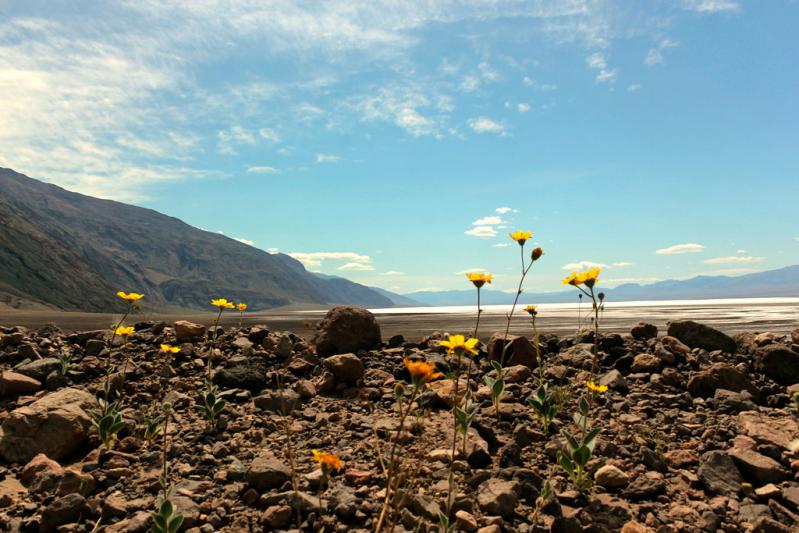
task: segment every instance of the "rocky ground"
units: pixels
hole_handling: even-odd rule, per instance
[[[146,443],[143,422],[168,401],[175,413],[168,430],[172,501],[185,517],[184,531],[297,531],[313,531],[373,531],[385,492],[380,461],[399,425],[394,394],[396,382],[408,381],[402,357],[425,359],[450,374],[454,365],[438,344],[442,333],[412,344],[397,336],[384,342],[372,317],[366,311],[341,308],[328,314],[314,343],[261,326],[223,330],[214,344],[203,325],[138,322],[135,334],[110,346],[110,333],[103,330],[64,334],[54,326],[31,331],[18,327],[0,327],[0,527],[10,531],[146,531],[157,504],[162,463],[162,438]],[[539,384],[533,346],[529,338],[513,338],[507,389],[497,417],[482,378],[491,368],[487,358],[497,350],[495,338],[478,355],[472,382],[480,409],[469,436],[466,453],[455,456],[457,530],[470,532],[689,531],[799,532],[799,455],[792,444],[799,436],[793,393],[799,390],[799,329],[792,334],[744,333],[733,338],[698,323],[677,321],[662,335],[651,325],[636,326],[629,334],[600,336],[600,381],[610,389],[596,398],[591,417],[602,428],[595,456],[606,460],[589,491],[578,493],[554,458],[564,444],[559,430],[573,428],[572,414],[591,374],[593,337],[589,331],[569,338],[542,334],[546,381],[560,388],[561,411],[549,434],[544,434],[526,401]],[[393,512],[394,531],[438,531],[438,516],[446,498],[452,423],[452,380],[432,382],[400,434],[404,496]],[[128,374],[112,376],[113,390],[121,392],[126,426],[112,450],[103,449],[90,419],[102,391],[109,356],[118,371],[129,356]],[[196,406],[204,388],[205,364],[210,356],[215,367],[213,379],[226,403],[218,428],[210,429]],[[340,454],[345,466],[324,485],[310,450],[323,449]],[[544,480],[552,479],[556,494],[533,523],[536,498]],[[170,362],[159,346],[164,342],[181,347]],[[298,497],[293,493],[289,451],[297,470]],[[70,353],[72,368],[62,375],[60,357]]]

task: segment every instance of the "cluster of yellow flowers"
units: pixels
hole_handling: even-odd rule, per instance
[[[241,303],[235,304],[235,303],[224,298],[220,298],[211,300],[211,305],[215,306],[221,311],[225,309],[231,309],[235,308],[241,312],[245,311],[249,306],[245,303]]]
[[[562,284],[575,286],[584,285],[591,288],[598,283],[599,277],[601,270],[598,266],[579,273],[574,272],[565,278],[562,282]]]

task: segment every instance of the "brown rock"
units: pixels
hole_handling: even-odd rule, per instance
[[[324,356],[339,354],[372,348],[381,342],[381,335],[380,328],[373,314],[366,309],[342,306],[331,309],[318,326],[318,331],[314,339],[317,355]]]
[[[742,432],[759,442],[763,443],[776,445],[785,449],[789,449],[790,443],[799,436],[799,425],[794,417],[786,416],[778,416],[770,417],[758,412],[752,411],[747,411],[738,414],[738,424]]]
[[[17,503],[20,499],[27,491],[23,485],[15,478],[11,477],[7,477],[0,482],[0,509],[11,506]]]
[[[204,325],[198,324],[183,320],[174,322],[174,327],[176,338],[178,342],[189,342],[195,340],[202,339],[205,335],[206,329]]]
[[[716,389],[723,389],[731,391],[738,391],[747,390],[753,394],[757,392],[753,386],[748,376],[733,366],[723,363],[717,363],[692,375],[688,383],[688,389],[692,396],[696,397],[709,398],[714,396]]]
[[[523,365],[529,368],[536,368],[538,365],[534,346],[528,338],[523,336],[508,335],[507,340],[508,346],[504,358],[504,365],[508,366]],[[504,343],[504,335],[500,333],[495,333],[491,337],[487,345],[487,350],[489,359],[498,361],[502,360],[502,355]]]
[[[779,483],[787,478],[787,473],[778,462],[751,449],[741,449],[733,448],[728,451],[729,454],[745,477],[761,484],[774,483]]]
[[[74,388],[66,388],[47,395],[30,404],[19,408],[11,412],[0,427],[0,453],[8,462],[19,462],[28,461],[38,454],[43,453],[52,459],[61,459],[67,457],[81,449],[87,441],[92,426],[90,417],[87,411],[97,407],[97,399],[88,392]]]
[[[644,353],[635,356],[631,368],[632,372],[649,373],[655,373],[659,371],[662,365],[661,359],[655,355]]]
[[[342,353],[324,359],[323,363],[324,367],[332,373],[338,381],[353,385],[359,384],[363,380],[365,373],[365,368],[361,360],[354,353]]]
[[[758,368],[771,379],[783,385],[790,385],[799,382],[799,353],[797,353],[787,347],[780,345],[769,345],[756,351],[755,356]]]
[[[0,372],[0,397],[14,397],[32,394],[41,389],[41,382],[31,377],[11,371]]]
[[[702,348],[709,351],[719,350],[729,353],[735,353],[736,349],[736,343],[731,337],[709,326],[688,320],[670,322],[668,326],[668,335],[676,338],[691,348]]]

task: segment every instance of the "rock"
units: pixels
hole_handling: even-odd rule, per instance
[[[619,370],[613,369],[600,377],[599,384],[608,386],[608,388],[625,394],[629,389],[628,383]]]
[[[317,333],[314,339],[317,355],[326,356],[351,352],[355,352],[359,350],[372,348],[381,342],[381,335],[380,328],[373,314],[366,309],[344,306],[331,309],[319,324]]]
[[[97,399],[86,391],[73,388],[67,388],[47,395],[30,404],[12,411],[0,426],[0,453],[8,462],[23,462],[29,460],[39,453],[43,453],[52,459],[56,460],[68,457],[81,449],[87,441],[92,425],[88,411],[97,407]]]
[[[274,530],[283,529],[291,523],[293,515],[292,508],[287,505],[274,505],[269,507],[264,511],[263,518],[263,522],[270,528]]]
[[[505,368],[505,383],[521,383],[527,381],[532,375],[532,371],[529,366],[521,365],[513,365]],[[492,370],[491,375],[496,377],[496,372]]]
[[[18,366],[14,369],[18,373],[29,377],[43,383],[51,372],[60,371],[61,365],[60,360],[50,357],[36,360]]]
[[[628,499],[634,501],[650,499],[666,491],[666,485],[662,475],[657,472],[647,472],[646,475],[636,477],[627,487],[623,492],[623,496]]]
[[[556,360],[562,364],[572,368],[585,369],[590,369],[594,358],[592,351],[594,345],[590,344],[580,343],[560,352],[556,357]]]
[[[285,483],[291,479],[291,471],[286,462],[270,454],[256,457],[252,462],[247,472],[246,479],[249,485],[258,490],[266,490],[279,488]]]
[[[363,380],[365,373],[365,368],[362,362],[357,356],[352,353],[344,353],[332,356],[323,360],[324,367],[331,372],[338,381],[352,385],[356,385]]]
[[[736,353],[736,343],[731,337],[709,326],[688,320],[670,322],[668,326],[668,335],[676,338],[691,348],[702,348],[709,351],[720,350],[727,353]]]
[[[440,405],[445,405],[450,408],[454,407],[456,399],[455,396],[455,379],[443,379],[431,382],[427,385],[427,389],[434,395]],[[457,398],[457,404],[461,403],[466,392],[463,380],[461,380]]]
[[[50,491],[55,488],[64,475],[64,470],[59,463],[49,458],[44,454],[38,454],[25,465],[22,470],[19,477],[20,481],[32,492],[37,492]]]
[[[16,478],[9,476],[0,481],[0,509],[13,506],[26,494],[27,490]]]
[[[708,452],[701,457],[702,462],[697,472],[698,477],[708,491],[715,494],[726,496],[732,498],[736,498],[740,490],[743,479],[738,469],[730,456],[722,451],[715,450]]]
[[[100,339],[90,339],[86,341],[84,351],[85,355],[92,357],[96,357],[100,355],[106,347],[105,341]]]
[[[654,533],[654,530],[634,520],[626,523],[621,527],[620,533]]]
[[[490,478],[479,485],[477,497],[478,505],[483,512],[489,515],[499,515],[507,518],[513,516],[518,499],[519,482],[513,481],[507,481],[495,478]]]
[[[732,447],[728,453],[745,477],[760,484],[775,483],[779,483],[787,478],[787,473],[778,462],[753,450]]]
[[[183,320],[174,322],[174,329],[177,342],[189,342],[203,339],[205,336],[206,329],[204,325],[198,324]]]
[[[658,334],[658,329],[655,325],[643,322],[639,322],[638,324],[631,329],[631,334],[634,339],[639,340],[647,340],[652,338],[656,338]]]
[[[660,342],[666,349],[675,354],[678,354],[684,356],[690,353],[691,348],[676,338],[671,336],[665,336],[660,339]]]
[[[86,502],[84,497],[77,493],[73,493],[60,498],[56,500],[42,510],[39,532],[44,533],[55,532],[59,526],[70,523],[77,522],[86,510]]]
[[[532,369],[538,366],[535,348],[529,339],[524,336],[509,335],[507,337],[508,346],[504,356],[504,365],[509,366],[522,365]],[[505,339],[504,334],[500,333],[495,333],[491,337],[487,345],[488,359],[498,361],[502,360],[502,356]]]
[[[220,368],[214,373],[213,380],[214,383],[224,388],[234,388],[248,390],[255,394],[266,388],[268,384],[266,374],[268,367],[264,361],[259,359],[238,359],[228,363],[224,368]]]
[[[735,392],[720,388],[715,391],[713,402],[717,410],[724,413],[737,413],[743,411],[753,410],[757,408],[756,404],[752,400],[751,394],[747,391]]]
[[[793,530],[789,527],[767,516],[762,516],[754,521],[754,527],[751,529],[752,533],[791,533]]]
[[[0,372],[0,397],[4,397],[15,398],[19,396],[32,394],[40,390],[42,385],[40,381],[31,377],[18,373],[10,371]]]
[[[282,393],[279,391],[267,391],[253,399],[255,407],[264,411],[272,412],[282,414],[287,414],[297,409],[300,401],[299,394],[291,389],[285,389]]]
[[[691,395],[695,397],[707,398],[712,397],[717,389],[724,389],[730,391],[736,391],[748,390],[753,393],[755,390],[748,376],[735,367],[725,363],[717,363],[692,375],[688,383],[688,389]]]
[[[470,533],[478,531],[478,524],[476,518],[472,514],[467,512],[468,511],[460,510],[455,513],[456,527],[456,531],[464,531]]]
[[[629,482],[629,476],[624,472],[615,466],[611,465],[604,465],[595,472],[595,480],[598,485],[607,488],[619,488],[627,486]]]
[[[774,381],[783,385],[790,385],[799,382],[799,354],[788,348],[780,345],[772,345],[758,349],[755,354],[757,368]]]
[[[770,417],[755,411],[742,412],[738,416],[738,424],[742,432],[752,438],[761,443],[769,444],[780,447],[789,450],[791,442],[799,436],[799,426],[795,418],[788,416],[776,416]]]
[[[662,363],[661,359],[655,355],[644,353],[635,356],[631,367],[632,372],[649,373],[656,373],[661,369]]]

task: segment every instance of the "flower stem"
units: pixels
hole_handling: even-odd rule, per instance
[[[507,323],[505,332],[503,337],[502,352],[500,358],[500,366],[504,366],[505,358],[508,347],[507,341],[513,315],[522,291],[523,282],[533,263],[532,260],[529,265],[525,266],[524,251],[524,247],[523,243],[520,247],[521,253],[521,264],[522,266],[521,275],[516,294],[511,310],[507,317]]]

